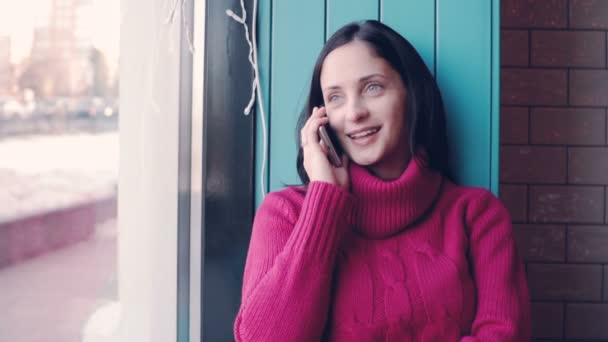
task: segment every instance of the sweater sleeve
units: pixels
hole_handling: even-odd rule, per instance
[[[271,194],[266,197],[255,216],[250,244],[245,267],[242,292],[242,303],[235,321],[234,330],[236,341],[320,341],[328,314],[333,269],[339,243],[347,228],[347,218],[353,202],[351,194],[337,186],[322,182],[310,182],[299,215],[288,208],[287,203],[279,195]]]
[[[474,277],[477,289],[477,308],[471,331],[471,336],[462,337],[461,342],[470,342],[493,341],[513,342],[530,341],[531,335],[530,303],[525,270],[518,254],[513,236],[510,215],[500,201],[490,191],[484,191],[483,195],[472,203],[467,212],[467,221],[470,238],[470,258]]]

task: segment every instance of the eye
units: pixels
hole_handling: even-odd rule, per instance
[[[340,95],[336,94],[332,94],[328,96],[328,102],[335,102],[339,100],[341,98]]]
[[[365,91],[369,93],[376,94],[380,92],[384,89],[382,85],[378,83],[371,83],[366,87]]]

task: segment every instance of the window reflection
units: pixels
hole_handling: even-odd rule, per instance
[[[117,238],[116,205],[118,170],[118,60],[119,0],[25,0],[18,2],[0,2],[0,305],[3,309],[0,321],[0,341],[79,341],[87,320],[103,305],[117,300],[116,242]]]

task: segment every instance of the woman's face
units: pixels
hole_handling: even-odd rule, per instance
[[[332,51],[323,62],[320,80],[324,100],[331,126],[350,159],[359,165],[366,166],[377,176],[383,179],[393,179],[399,177],[409,162],[408,131],[405,109],[407,97],[406,91],[400,76],[384,59],[376,56],[366,43],[355,40]]]

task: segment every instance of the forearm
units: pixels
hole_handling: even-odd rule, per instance
[[[313,268],[304,266],[301,261],[281,258],[252,292],[249,297],[245,298],[237,317],[235,324],[235,338],[239,341],[319,341],[327,318],[331,283],[331,274],[325,274]]]
[[[252,240],[251,253],[247,260],[253,264],[246,268],[244,281],[243,302],[235,323],[235,336],[238,341],[308,341],[320,339],[327,317],[333,268],[338,247],[346,228],[346,218],[349,202],[345,193],[327,184],[314,184],[310,186],[299,216],[287,240],[276,257],[260,256],[267,251],[268,240],[263,244],[259,244]],[[270,223],[262,219],[257,224]],[[283,229],[286,227],[277,227],[274,229]],[[269,268],[261,272],[260,268]]]

